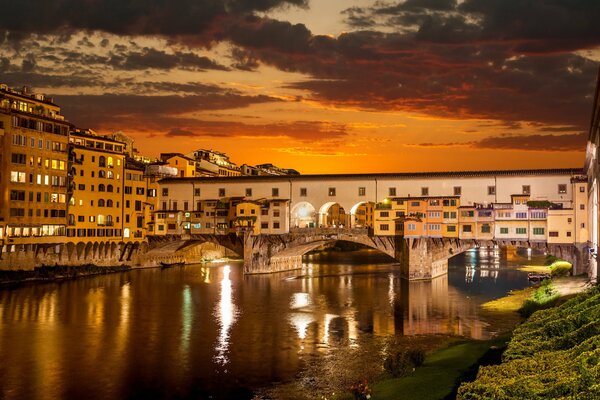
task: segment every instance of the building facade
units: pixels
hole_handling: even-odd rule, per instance
[[[69,136],[73,193],[69,206],[68,223],[69,227],[68,234],[69,239],[74,242],[90,240],[99,240],[111,242],[121,242],[123,238],[123,185],[125,165],[124,143],[96,135],[91,131],[73,130]]]
[[[66,237],[67,213],[67,205],[71,194],[68,184],[68,136],[70,125],[60,113],[60,109],[51,99],[39,94],[31,94],[26,87],[21,91],[12,90],[4,85],[0,85],[0,238],[2,253],[26,249],[35,244],[61,242]]]

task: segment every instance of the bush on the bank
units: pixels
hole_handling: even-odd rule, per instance
[[[500,365],[481,367],[476,380],[462,385],[458,392],[458,399],[511,399],[515,398],[538,399],[552,398],[557,399],[577,398],[586,399],[600,399],[600,289],[596,288],[573,299],[558,307],[537,312],[527,321],[517,328],[503,357],[504,362]]]
[[[392,354],[387,357],[384,362],[384,369],[393,376],[396,377],[404,376],[415,368],[422,365],[425,359],[425,351],[422,349],[411,349],[404,351],[399,351]]]
[[[540,287],[536,290],[530,298],[525,301],[523,305],[519,310],[521,314],[527,317],[539,310],[551,307],[555,304],[559,297],[559,293],[554,288],[550,280],[546,280],[541,283]]]
[[[553,262],[550,266],[550,270],[552,277],[557,277],[566,276],[570,275],[572,268],[572,264],[566,261],[557,261]]]

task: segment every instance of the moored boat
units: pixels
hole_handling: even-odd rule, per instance
[[[185,265],[185,263],[184,262],[180,262],[170,263],[160,262],[161,269],[165,269],[175,267],[180,267]]]

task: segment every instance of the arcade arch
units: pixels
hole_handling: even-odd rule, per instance
[[[290,226],[298,228],[313,228],[318,226],[317,216],[316,211],[314,207],[311,203],[307,202],[299,202],[292,208]]]

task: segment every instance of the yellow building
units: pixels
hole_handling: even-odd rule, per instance
[[[129,241],[144,240],[148,232],[152,232],[153,227],[147,225],[151,224],[151,217],[156,207],[158,184],[154,179],[145,175],[145,165],[130,158],[126,158],[125,165],[123,187],[123,241]]]
[[[475,212],[477,220],[476,227],[476,239],[481,240],[493,240],[495,232],[495,219],[493,205],[489,205],[475,204]]]
[[[197,168],[196,161],[182,154],[178,153],[161,153],[161,160],[166,163],[171,167],[177,169],[177,177],[193,177],[197,176]]]
[[[260,234],[261,230],[261,213],[262,205],[260,202],[250,201],[245,201],[236,205],[236,216],[234,219],[234,226],[236,230],[236,233],[241,233],[249,231],[256,235]]]
[[[477,226],[476,209],[474,205],[470,206],[463,206],[465,205],[459,207],[459,239],[476,239],[477,235]]]
[[[374,217],[375,203],[371,202],[360,204],[356,210],[355,217],[355,225],[353,226],[362,227],[373,228],[374,224]]]
[[[460,196],[455,196],[453,197],[447,197],[442,199],[443,227],[442,229],[444,237],[455,238],[459,238],[458,221],[458,209],[460,205]]]
[[[45,243],[62,243],[66,234],[68,191],[68,133],[70,124],[60,115],[60,109],[51,99],[39,94],[30,94],[25,87],[22,91],[11,90],[5,85],[0,85],[0,235],[0,249],[4,252],[13,252],[18,250],[15,246]]]
[[[71,167],[73,194],[70,202],[68,220],[69,224],[68,235],[73,242],[94,240],[101,241],[121,241],[123,237],[122,221],[123,182],[125,158],[123,143],[95,134],[91,131],[84,131],[76,130],[71,132],[69,140],[71,148]]]
[[[571,209],[552,209],[548,210],[547,227],[548,232],[547,235],[547,242],[554,244],[566,244],[575,242],[575,234],[576,226],[574,220],[574,210],[570,208]]]
[[[574,234],[575,243],[585,243],[589,240],[588,205],[588,194],[587,177],[583,176],[582,177],[572,178],[571,180],[573,195],[574,223],[575,225]]]

